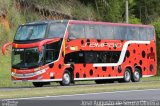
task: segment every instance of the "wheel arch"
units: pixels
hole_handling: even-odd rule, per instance
[[[132,76],[133,72],[133,68],[131,66],[127,66],[126,65],[125,70],[128,68],[130,71]],[[124,70],[124,72],[125,72],[125,71]]]

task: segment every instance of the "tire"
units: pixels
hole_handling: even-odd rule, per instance
[[[124,79],[123,77],[124,82],[130,82],[131,80],[131,70],[128,68],[126,68],[124,75]]]
[[[33,87],[43,87],[44,83],[43,85],[43,82],[33,82],[31,83],[35,86]]]
[[[135,70],[132,76],[132,82],[139,82],[140,80],[141,74],[139,69],[137,68],[135,68]]]
[[[125,69],[125,70],[123,79],[119,79],[118,81],[119,83],[126,82],[126,83],[131,81],[131,70],[128,68]]]
[[[61,86],[69,86],[71,82],[71,75],[69,71],[65,71],[63,75],[62,81],[60,83]]]

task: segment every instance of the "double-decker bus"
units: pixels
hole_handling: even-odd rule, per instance
[[[96,83],[101,83],[112,82],[113,80],[117,80],[121,82],[129,82],[131,81],[136,82],[140,81],[140,77],[148,77],[153,76],[157,73],[156,43],[154,27],[149,25],[139,25],[118,23],[100,22],[87,21],[71,20],[51,20],[53,21],[34,22],[21,25],[19,27],[14,38],[13,42],[5,44],[2,49],[4,55],[6,51],[6,49],[10,44],[12,47],[12,63],[11,76],[13,81],[31,81],[35,87],[41,87],[46,84],[53,81],[60,82],[61,85],[69,85],[77,80],[95,80]]]

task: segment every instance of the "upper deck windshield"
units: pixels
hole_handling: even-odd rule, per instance
[[[33,25],[23,25],[18,28],[20,29],[18,29],[16,34],[14,40],[32,40],[43,39],[45,36],[46,31],[47,27],[47,24],[35,24]]]
[[[67,25],[68,22],[67,21],[61,22],[62,21],[58,22],[52,22],[47,29],[48,24],[37,24],[21,25],[18,29],[14,39],[16,41],[26,41],[35,40],[44,39],[45,37],[48,38],[63,38]],[[46,35],[48,36],[45,36]]]

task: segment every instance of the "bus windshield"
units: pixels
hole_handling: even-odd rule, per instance
[[[43,59],[43,54],[38,51],[38,48],[30,48],[28,49],[13,49],[12,52],[12,67],[15,68],[19,69],[22,68],[22,69],[27,68],[33,68],[37,67],[41,64],[43,64],[43,60],[42,57]]]
[[[36,24],[34,25],[23,25],[18,28],[20,29],[18,29],[16,34],[14,40],[30,40],[43,39],[45,37],[46,27],[47,29],[47,24]]]

